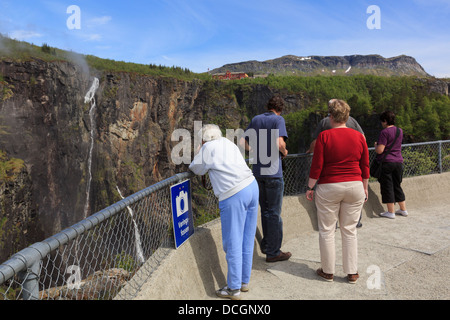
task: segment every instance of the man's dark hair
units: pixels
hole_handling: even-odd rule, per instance
[[[380,121],[384,122],[385,121],[386,121],[388,125],[395,125],[395,115],[392,111],[388,110],[386,111],[384,111],[380,116]]]
[[[272,97],[269,101],[267,105],[267,109],[269,110],[273,110],[277,112],[282,112],[283,110],[284,104],[284,100],[281,98],[282,97],[277,95],[277,96]]]

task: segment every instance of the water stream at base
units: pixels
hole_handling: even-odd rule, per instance
[[[132,219],[134,225],[135,235],[135,244],[137,256],[142,264],[146,261],[144,257],[141,243],[141,239],[137,224],[135,222],[133,210],[128,206],[127,205],[128,212],[129,212]],[[116,188],[121,198],[124,199],[124,198],[118,186],[116,186]]]

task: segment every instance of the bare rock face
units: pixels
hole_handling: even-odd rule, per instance
[[[115,296],[131,277],[131,274],[126,270],[119,268],[112,269],[98,271],[86,279],[82,280],[79,284],[65,285],[66,286],[55,287],[39,292],[39,296],[41,300],[108,300]]]
[[[3,202],[1,216],[6,227],[15,221],[18,227],[33,220],[35,232],[26,234],[27,227],[20,227],[19,243],[29,244],[50,236],[121,199],[116,189],[117,185],[126,197],[154,183],[187,169],[186,165],[175,165],[171,159],[171,149],[179,142],[171,140],[172,131],[182,127],[193,133],[194,121],[210,121],[237,128],[244,122],[245,115],[231,96],[216,97],[213,92],[200,81],[185,81],[168,78],[159,78],[126,73],[86,73],[84,68],[69,62],[48,62],[37,60],[25,61],[1,60],[0,65],[1,83],[0,110],[0,150],[11,159],[18,159],[24,163],[20,178],[3,184],[1,191]],[[95,78],[100,80],[92,101],[84,100]],[[5,243],[9,250],[2,250],[3,261],[20,248]],[[12,202],[27,203],[20,207],[13,207]],[[14,236],[3,233],[2,242]],[[16,190],[12,198],[5,195]]]
[[[0,214],[0,257],[5,259],[28,245],[27,239],[35,239],[43,236],[37,227],[37,208],[33,200],[33,194],[31,178],[25,167],[21,167],[15,173],[7,175],[7,178],[3,175],[3,181],[0,185],[0,201],[1,205]],[[1,158],[2,165],[12,160]]]
[[[40,231],[47,230],[51,232],[74,221],[76,217],[75,211],[83,205],[78,197],[83,188],[82,182],[86,152],[82,120],[84,111],[82,93],[85,89],[87,79],[73,64],[56,62],[51,65],[40,61],[16,62],[3,60],[0,64],[0,72],[3,78],[4,86],[8,87],[9,93],[0,100],[0,148],[8,157],[23,160],[24,166],[21,177],[12,188],[28,191],[15,194],[15,201],[28,204],[13,212],[10,207],[2,207],[2,215],[14,214],[13,221],[19,215],[26,216],[22,223],[32,218],[36,220]],[[34,237],[30,235],[22,237],[28,241]],[[5,242],[8,247],[11,243]]]

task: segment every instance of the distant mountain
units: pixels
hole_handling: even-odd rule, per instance
[[[344,75],[367,74],[382,76],[416,76],[425,77],[429,75],[419,63],[412,57],[404,55],[390,58],[385,58],[379,55],[361,55],[339,56],[313,56],[303,57],[291,55],[287,55],[282,57],[261,62],[255,60],[224,65],[225,66],[210,71],[211,74],[222,73],[227,71],[236,72],[243,72],[258,75],[266,75],[270,74],[283,75]]]

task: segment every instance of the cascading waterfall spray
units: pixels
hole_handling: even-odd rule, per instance
[[[92,178],[92,156],[94,145],[95,125],[96,127],[95,120],[95,109],[96,105],[95,98],[95,94],[99,86],[99,82],[98,78],[94,78],[93,84],[87,93],[85,97],[85,104],[89,102],[91,106],[89,113],[90,121],[90,144],[88,160],[88,179],[86,191],[86,201],[84,209],[84,218],[86,218],[88,214],[89,206],[90,190]]]
[[[127,205],[128,212],[129,212],[133,222],[135,231],[135,244],[137,255],[141,263],[144,263],[145,261],[142,248],[140,235],[137,224],[136,223],[134,217],[133,210],[128,206]],[[118,186],[116,186],[116,188],[121,198],[124,199],[120,190]]]

